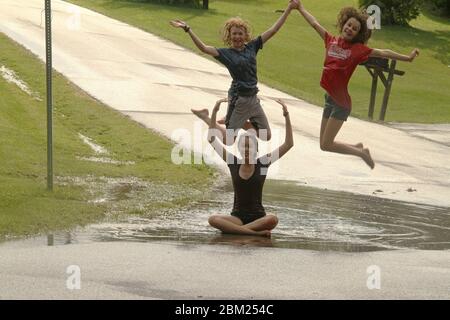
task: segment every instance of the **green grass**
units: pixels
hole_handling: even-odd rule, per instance
[[[421,56],[413,63],[398,62],[398,68],[407,72],[405,76],[395,78],[389,104],[386,120],[391,121],[430,123],[450,122],[450,32],[450,24],[448,20],[425,13],[407,27],[384,26],[370,39],[369,46],[377,48],[387,48],[406,54],[416,47],[421,48]],[[70,2],[89,8],[161,36],[193,50],[197,51],[188,36],[179,29],[169,27],[168,20],[175,18],[185,19],[205,43],[216,46],[222,46],[219,33],[222,24],[229,17],[238,15],[251,22],[255,35],[267,30],[280,15],[275,10],[284,8],[288,1],[250,0],[241,1],[235,0],[210,1],[210,10],[145,3],[140,1],[102,0],[70,0]],[[319,85],[324,56],[323,42],[296,11],[283,28],[264,48],[259,55],[258,69],[260,81],[298,97],[318,105],[323,105],[323,91]],[[340,0],[304,0],[305,7],[331,32],[335,33],[336,17],[340,8],[350,5],[356,6],[358,1]],[[371,84],[369,75],[365,69],[360,66],[355,73],[350,84],[350,93],[353,99],[353,115],[362,118],[367,118],[367,113]],[[382,99],[382,88],[380,84],[377,102],[376,116]]]
[[[121,205],[123,214],[134,212],[151,215],[159,208],[169,208],[191,200],[194,193],[187,191],[171,195],[173,199],[148,201],[159,186],[175,190],[197,190],[197,195],[206,190],[213,171],[204,165],[173,165],[169,156],[173,146],[169,141],[90,97],[58,73],[54,77],[54,157],[55,191],[50,193],[46,189],[46,100],[39,101],[20,90],[17,86],[6,81],[0,76],[0,175],[0,238],[33,234],[82,225],[99,220],[113,208],[117,208],[120,201],[113,199],[97,205],[89,201],[110,191],[106,190],[96,190],[92,184],[101,177],[118,178],[134,177],[144,182],[148,182],[150,187],[138,191],[133,204],[128,201]],[[45,98],[45,65],[28,51],[0,33],[0,64],[15,71],[19,78],[25,81],[40,97]],[[121,161],[134,161],[135,165],[113,165],[79,160],[77,157],[95,156],[94,152],[80,140],[77,133],[82,133],[108,149],[110,158]],[[83,185],[71,181],[76,177],[89,181]],[[119,191],[126,194],[129,190]]]

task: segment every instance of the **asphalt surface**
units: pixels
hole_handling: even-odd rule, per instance
[[[357,253],[322,252],[292,249],[264,248],[241,244],[235,239],[233,245],[199,245],[176,243],[105,242],[99,243],[46,246],[46,240],[42,239],[41,246],[27,241],[13,242],[0,245],[0,256],[2,263],[0,271],[0,299],[222,299],[450,299],[450,255],[448,251],[429,251],[403,250]],[[80,289],[68,289],[67,282],[74,273],[66,268],[73,265],[79,267]],[[377,273],[379,278],[373,280]]]

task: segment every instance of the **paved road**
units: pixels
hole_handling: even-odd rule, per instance
[[[165,40],[94,12],[61,1],[53,0],[54,67],[89,94],[145,125],[169,137],[184,136],[183,146],[190,146],[197,152],[210,153],[203,138],[193,140],[194,136],[205,134],[206,126],[201,126],[189,111],[190,107],[211,107],[218,98],[225,96],[230,80],[227,70],[214,62]],[[369,147],[377,163],[376,169],[372,171],[358,158],[321,152],[318,145],[318,135],[322,109],[261,84],[261,100],[272,126],[279,137],[283,136],[282,126],[283,120],[279,106],[270,99],[276,97],[283,98],[288,102],[295,132],[295,148],[269,172],[269,178],[293,180],[312,186],[371,195],[378,189],[376,196],[435,205],[450,206],[450,160],[450,133],[447,127],[432,126],[433,133],[423,128],[424,136],[409,127],[386,126],[351,118],[339,135],[342,140],[352,142],[362,141]],[[44,57],[43,0],[0,0],[0,30],[42,58]],[[79,24],[73,16],[80,16]],[[275,147],[276,135],[271,146]],[[270,50],[269,44],[264,50]]]
[[[420,251],[406,250],[360,253],[317,252],[305,250],[270,248],[234,245],[200,245],[165,243],[111,242],[48,246],[43,238],[39,245],[34,241],[12,242],[0,245],[0,299],[28,298],[33,299],[172,299],[283,299],[450,299],[450,255],[448,251]],[[65,272],[71,264],[80,267],[81,290],[70,290],[66,287],[70,275]],[[375,275],[374,270],[369,268],[378,268],[380,289],[367,289],[368,278]]]

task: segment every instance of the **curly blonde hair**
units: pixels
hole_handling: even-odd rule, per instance
[[[251,39],[251,29],[249,23],[239,17],[234,17],[229,19],[228,19],[225,23],[222,29],[222,38],[225,45],[231,46],[231,28],[235,27],[243,29],[245,34],[245,42],[249,42]]]
[[[369,16],[364,10],[360,11],[353,7],[344,7],[338,15],[338,19],[337,26],[341,34],[343,29],[343,28],[349,19],[354,18],[360,22],[361,27],[358,33],[352,41],[352,43],[359,43],[366,44],[370,38],[372,34],[372,30],[368,29],[367,22]]]

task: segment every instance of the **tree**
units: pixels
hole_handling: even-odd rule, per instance
[[[393,25],[406,25],[412,20],[418,17],[420,13],[420,8],[424,0],[359,0],[360,5],[365,8],[369,7],[371,5],[376,5],[380,7],[381,11],[381,18],[382,24]]]
[[[434,13],[440,15],[450,17],[450,0],[425,0],[425,7],[430,10]]]

